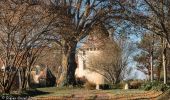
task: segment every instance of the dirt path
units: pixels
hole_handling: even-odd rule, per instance
[[[154,98],[155,98],[162,94],[162,92],[150,91],[146,91],[148,92],[140,93],[134,93],[118,94],[99,92],[97,93],[87,92],[73,93],[72,95],[68,96],[51,96],[45,97],[31,98],[34,100],[34,99],[37,100],[130,100],[143,99],[154,100]]]

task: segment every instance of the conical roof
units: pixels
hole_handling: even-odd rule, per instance
[[[86,38],[86,40],[84,41],[82,46],[81,49],[96,48],[100,48],[104,46],[105,44],[105,40],[106,42],[109,38],[109,34],[107,30],[103,24],[99,24],[95,25],[95,26]]]

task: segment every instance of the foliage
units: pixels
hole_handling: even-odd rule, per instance
[[[126,83],[121,82],[117,84],[114,84],[112,85],[112,89],[123,89],[125,84]]]
[[[160,52],[161,54],[161,49],[159,45],[160,45],[160,38],[156,36],[155,36],[151,33],[145,33],[141,38],[141,40],[138,44],[137,42],[137,46],[140,51],[138,54],[133,57],[133,60],[137,62],[137,70],[141,71],[142,72],[149,77],[148,78],[149,80],[151,75],[152,77],[154,71],[155,73],[156,71],[156,74],[158,78],[159,81],[160,73],[160,67],[161,63],[160,56],[161,58]],[[157,67],[157,71],[156,69]],[[154,68],[151,68],[152,67]]]
[[[129,88],[132,89],[139,89],[141,86],[143,82],[138,80],[132,80],[134,81],[130,81],[129,84]]]
[[[93,90],[96,89],[96,84],[88,82],[87,81],[84,85],[85,89]]]
[[[148,91],[149,90],[163,91],[164,91],[168,90],[170,87],[167,85],[157,81],[153,81],[155,82],[147,82],[143,84],[142,83],[141,89]]]
[[[76,78],[77,86],[78,86],[82,87],[88,80],[84,77],[80,77],[82,78]]]
[[[111,89],[113,89],[113,85],[111,84],[101,84],[100,87],[100,89],[106,90]]]

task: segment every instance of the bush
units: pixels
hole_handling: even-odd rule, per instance
[[[129,84],[129,88],[132,89],[137,89],[141,87],[142,83],[142,81],[134,80],[135,81],[131,81]]]
[[[84,86],[85,86],[86,89],[92,90],[96,89],[96,84],[88,82],[86,82]]]
[[[82,77],[78,78],[80,77],[76,78],[76,81],[78,86],[82,86],[87,82],[89,81],[84,77]]]
[[[120,83],[112,85],[112,89],[123,89],[125,84],[126,83],[121,82],[123,83]]]
[[[141,84],[141,89],[148,91],[149,90],[163,91],[165,91],[169,89],[169,86],[160,82],[155,81],[153,82],[147,82],[142,85]]]
[[[112,89],[113,87],[113,85],[109,84],[101,84],[100,87],[100,89],[106,90],[107,89]]]
[[[142,84],[141,87],[142,90],[147,90],[145,91],[151,90],[152,86],[152,83],[150,82],[149,82]]]

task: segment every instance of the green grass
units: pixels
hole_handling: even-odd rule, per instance
[[[47,88],[37,88],[38,91],[48,92],[48,94],[41,95],[37,95],[34,97],[39,97],[54,96],[71,96],[75,94],[83,94],[81,95],[86,94],[90,94],[93,98],[93,95],[106,93],[107,94],[111,94],[115,95],[120,94],[129,94],[142,93],[145,91],[141,90],[134,89],[128,90],[119,89],[107,90],[90,90],[79,88],[62,88],[51,87]]]
[[[71,88],[65,87],[61,88],[53,87],[48,87],[44,88],[40,88],[32,89],[25,91],[20,95],[13,95],[13,96],[30,97],[43,99],[42,98],[54,97],[68,98],[78,98],[76,97],[84,98],[88,100],[90,99],[91,100],[98,98],[102,98],[103,97],[105,99],[112,98],[111,100],[113,99],[120,100],[123,98],[127,98],[136,97],[134,98],[141,96],[141,98],[146,98],[146,96],[149,96],[154,94],[154,93],[142,90],[136,89],[128,89],[130,90],[118,89],[102,90],[90,90],[82,88]],[[148,93],[152,93],[153,94],[148,94]]]

